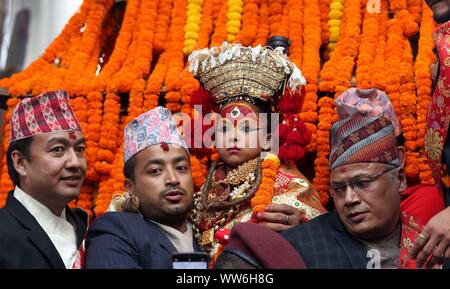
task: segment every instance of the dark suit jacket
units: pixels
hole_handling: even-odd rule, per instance
[[[55,247],[46,233],[37,221],[13,195],[13,191],[10,191],[4,208],[0,210],[0,268],[21,269],[35,268],[38,269],[65,269],[64,263]],[[77,243],[79,247],[86,233],[87,219],[87,213],[80,209],[72,209],[66,207],[67,216],[75,223],[76,227]]]
[[[366,257],[367,251],[366,246],[348,233],[339,218],[336,212],[324,214],[308,222],[295,227],[282,233],[283,236],[293,245],[303,258],[307,268],[343,268],[365,269],[370,259]]]
[[[139,214],[122,212],[108,212],[93,223],[88,232],[86,244],[87,246],[85,265],[86,269],[124,268],[131,269],[145,268],[148,269],[167,269],[171,268],[171,254],[178,252],[160,228],[155,224],[142,218]],[[199,251],[197,244],[193,239],[195,251]]]

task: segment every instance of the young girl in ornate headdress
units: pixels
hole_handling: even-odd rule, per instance
[[[302,102],[301,95],[301,85],[305,85],[305,80],[298,69],[279,48],[275,49],[260,47],[244,47],[238,44],[230,45],[225,43],[220,47],[214,47],[193,52],[189,58],[191,71],[203,85],[192,97],[192,104],[204,104],[213,99],[220,116],[215,123],[215,147],[221,159],[213,163],[208,173],[206,182],[196,195],[192,219],[194,233],[203,249],[208,250],[214,261],[227,242],[231,228],[239,222],[257,222],[276,231],[283,231],[305,221],[312,219],[325,211],[315,191],[310,183],[296,167],[295,162],[304,156],[304,148],[309,142],[310,136],[305,126],[297,117]],[[281,124],[275,127],[271,113],[276,111],[281,113]],[[279,141],[279,149],[278,156],[266,150],[277,151],[268,144]]]

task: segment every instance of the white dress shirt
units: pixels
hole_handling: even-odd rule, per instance
[[[64,263],[66,268],[70,269],[74,263],[78,248],[77,247],[77,239],[74,226],[66,220],[66,209],[63,210],[60,216],[55,215],[50,209],[32,197],[16,186],[14,192],[14,196],[28,211],[37,221],[49,237],[58,252]]]
[[[151,221],[157,225],[161,228],[163,232],[168,238],[174,246],[177,249],[178,253],[190,253],[194,252],[193,241],[193,234],[192,225],[188,222],[186,222],[186,230],[184,233],[174,228],[154,221],[149,219],[146,219]]]

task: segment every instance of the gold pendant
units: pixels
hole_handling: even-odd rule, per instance
[[[203,232],[202,234],[201,241],[201,246],[209,245],[209,244],[213,243],[214,239],[214,228],[212,228],[208,230]]]

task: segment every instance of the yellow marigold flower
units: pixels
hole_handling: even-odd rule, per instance
[[[197,32],[198,34],[200,27],[199,29],[199,25],[196,23],[197,24],[191,23],[187,23],[185,26],[185,31],[190,31]]]
[[[228,20],[239,20],[239,22],[242,16],[240,13],[234,12],[231,12],[227,13],[227,16]]]
[[[228,12],[233,12],[242,13],[243,9],[243,2],[239,0],[229,0],[228,3]],[[239,2],[237,3],[232,3],[234,2]]]
[[[241,0],[228,0],[228,4],[229,8],[231,6],[241,6],[242,8],[243,4],[243,1]]]
[[[195,11],[200,12],[202,10],[202,6],[201,6],[197,4],[189,3],[188,6],[188,13],[192,11]]]
[[[197,25],[201,24],[200,23],[201,15],[190,15],[192,16],[188,16],[187,21],[187,23],[195,23]]]
[[[194,46],[196,44],[196,40],[192,39],[187,39],[184,41],[184,45],[187,46]]]
[[[340,19],[342,17],[343,13],[341,11],[337,10],[330,10],[329,14],[328,15],[329,18],[332,19]]]
[[[339,2],[332,2],[330,5],[330,10],[343,10],[343,4]]]
[[[341,24],[341,20],[337,19],[330,19],[329,21],[328,19],[328,24],[330,27],[333,26],[340,26]]]
[[[230,26],[236,27],[240,28],[241,27],[241,23],[240,20],[229,20],[227,23],[227,27]]]
[[[235,26],[231,25],[229,25],[231,26],[227,25],[227,33],[236,35],[237,34],[240,32],[240,27]]]
[[[340,29],[340,27],[334,27],[334,26],[329,28],[329,37],[330,41],[335,42],[337,42],[339,37]]]
[[[235,40],[236,36],[231,34],[228,34],[227,37],[227,41],[229,42],[233,42]]]
[[[276,165],[280,165],[280,160],[277,155],[271,153],[267,153],[265,157],[264,156],[264,160],[273,161]]]
[[[185,38],[188,39],[193,39],[197,40],[199,36],[199,33],[192,31],[186,31],[185,34]]]

